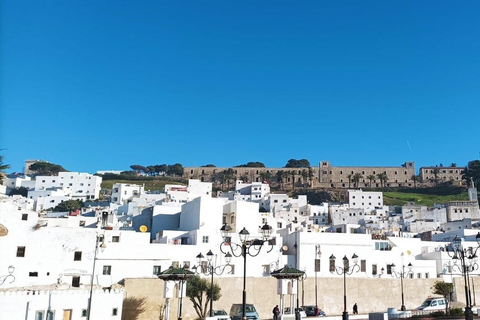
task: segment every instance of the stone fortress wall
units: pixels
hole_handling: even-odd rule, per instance
[[[417,182],[411,178],[416,175],[414,162],[409,161],[399,166],[333,166],[327,161],[321,161],[317,167],[303,168],[265,168],[243,167],[184,167],[184,179],[198,179],[205,182],[212,182],[219,187],[223,180],[224,187],[230,187],[234,185],[236,179],[247,178],[249,182],[262,182],[267,181],[276,185],[278,172],[284,172],[282,187],[287,190],[300,187],[319,188],[381,188],[382,184],[377,175],[383,173],[389,178],[384,183],[384,187],[399,187],[412,188],[418,186],[435,186],[434,172],[437,168],[437,183],[450,181],[455,185],[467,185],[462,178],[465,167],[424,167],[420,168]],[[225,183],[223,173],[230,168],[233,174]],[[360,179],[357,185],[353,178],[355,174],[360,174]],[[375,176],[375,179],[369,179],[369,176]]]

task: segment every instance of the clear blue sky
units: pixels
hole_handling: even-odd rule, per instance
[[[202,165],[233,166],[257,160],[270,167],[283,167],[289,158],[308,159],[313,166],[323,159],[335,165],[399,165],[406,161],[415,161],[417,167],[456,162],[460,166],[479,158],[480,82],[480,1],[474,1],[284,1],[119,1],[35,1],[3,0],[1,6],[0,106],[1,110],[0,151],[15,172],[22,170],[25,159],[42,159],[59,164],[72,171],[127,170],[131,164],[149,165],[180,162],[185,166]]]

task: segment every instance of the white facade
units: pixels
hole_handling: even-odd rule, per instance
[[[133,184],[116,183],[112,187],[112,191],[111,202],[117,204],[122,205],[126,204],[128,200],[135,196],[139,196],[140,194],[144,193],[144,187],[139,185]]]
[[[383,207],[383,192],[367,192],[360,190],[347,190],[347,198],[349,207],[354,208],[361,208],[367,211],[370,211],[374,209],[379,207]]]
[[[8,188],[13,188],[11,189],[22,187],[22,186],[25,187],[25,182],[30,181],[31,181],[31,178],[27,176],[23,177],[21,177],[7,178],[2,181],[2,184]]]
[[[0,316],[2,319],[15,320],[29,320],[46,319],[47,311],[54,314],[51,319],[67,319],[76,320],[85,319],[88,306],[89,290],[55,289],[39,289],[35,290],[29,289],[14,291],[0,291]],[[92,292],[91,319],[114,320],[120,320],[122,315],[122,310],[124,294],[123,289],[104,290],[97,288]]]
[[[82,200],[91,200],[99,198],[100,186],[103,178],[86,173],[70,172],[59,172],[58,176],[37,176],[35,182],[34,191],[44,191],[55,188],[66,189],[70,189],[72,198]]]

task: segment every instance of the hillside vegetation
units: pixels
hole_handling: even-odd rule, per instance
[[[404,205],[410,202],[419,205],[423,205],[431,207],[436,203],[440,204],[445,203],[451,201],[463,201],[468,200],[468,194],[466,191],[459,194],[447,195],[426,194],[418,193],[392,192],[384,192],[383,197],[384,201],[384,205],[397,205],[399,206]]]

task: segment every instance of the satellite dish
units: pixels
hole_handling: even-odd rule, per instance
[[[147,226],[143,225],[141,227],[140,225],[139,231],[143,233],[148,231],[148,230]]]
[[[289,246],[286,245],[282,246],[282,250],[285,251],[289,250],[288,249],[288,247]]]

